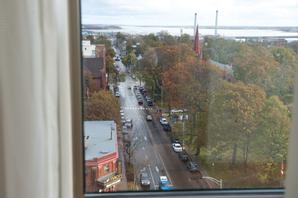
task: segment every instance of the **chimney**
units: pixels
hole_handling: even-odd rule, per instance
[[[195,39],[196,32],[197,18],[197,13],[195,13],[194,24],[194,35],[193,33],[194,37]]]
[[[215,33],[214,33],[216,37],[217,35],[218,21],[218,10],[216,10],[216,14],[215,23]]]
[[[111,125],[110,139],[111,141],[113,138],[113,133],[115,129],[114,126]]]

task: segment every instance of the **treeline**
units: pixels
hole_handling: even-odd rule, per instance
[[[297,66],[297,54],[290,47],[268,47],[257,44],[244,43],[218,38],[205,38],[201,43],[203,54],[203,60],[199,60],[192,50],[192,42],[189,36],[174,37],[165,33],[157,35],[152,34],[131,38],[131,43],[140,42],[140,53],[143,58],[137,62],[134,71],[138,78],[145,82],[146,88],[157,103],[165,109],[187,109],[188,118],[184,134],[180,131],[178,135],[185,140],[188,149],[205,160],[215,162],[225,162],[229,161],[232,166],[238,164],[249,165],[253,164],[260,167],[260,177],[266,183],[279,177],[280,164],[286,162],[287,154],[288,137],[291,120],[291,106],[293,101],[294,79]],[[225,71],[210,63],[210,59],[222,63],[232,65],[232,75],[227,81]]]

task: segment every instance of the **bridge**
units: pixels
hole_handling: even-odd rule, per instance
[[[272,39],[289,39],[291,38],[298,39],[298,33],[297,35],[281,36],[224,36],[225,38],[238,39],[254,39],[258,40],[261,39],[265,40]]]

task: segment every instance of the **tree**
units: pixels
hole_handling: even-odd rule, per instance
[[[157,98],[161,99],[161,95],[163,83],[163,73],[167,71],[170,68],[179,63],[185,62],[190,57],[195,57],[193,50],[188,46],[184,44],[179,44],[177,45],[173,45],[169,46],[167,45],[159,47],[153,48],[148,48],[145,52],[144,56],[139,65],[139,70],[142,74],[143,79],[145,80],[147,86],[154,92],[153,95],[158,96]]]
[[[116,34],[116,46],[119,47],[119,45],[123,43],[125,40],[125,35],[119,32]]]
[[[84,85],[83,83],[84,91],[84,96],[90,95],[91,94],[97,90],[96,86],[96,82],[93,78],[92,74],[88,69],[84,69],[83,72],[83,79]]]
[[[236,160],[237,152],[239,146],[243,147],[243,161],[245,165],[247,163],[252,139],[256,135],[260,112],[265,103],[266,95],[264,91],[259,87],[255,85],[246,85],[242,82],[230,83],[222,80],[222,85],[218,87],[217,91],[211,98],[209,113],[209,139],[209,143],[215,147],[223,143],[226,145],[232,146],[232,164],[235,164]]]
[[[272,96],[268,98],[261,113],[259,126],[258,129],[259,130],[257,142],[255,146],[256,150],[261,154],[264,160],[272,162],[280,162],[286,159],[287,155],[288,141],[288,136],[291,122],[289,110],[277,96]]]
[[[173,107],[177,108],[188,109],[189,120],[187,126],[190,145],[195,150],[195,154],[199,156],[201,147],[206,145],[208,114],[209,93],[213,91],[213,86],[217,83],[218,75],[217,70],[215,70],[213,66],[204,62],[200,62],[194,54],[191,53],[184,57],[182,62],[179,62],[175,65],[168,68],[163,74],[163,86],[165,91],[166,101],[169,106],[169,110]]]
[[[92,94],[90,98],[85,100],[84,105],[84,120],[115,120],[118,126],[121,126],[120,119],[120,115],[119,110],[120,112],[120,106],[119,102],[110,92],[106,91],[100,91]]]
[[[127,67],[135,66],[137,61],[137,58],[133,50],[132,52],[131,52],[124,57],[122,61]]]
[[[185,99],[184,90],[188,83],[189,83],[189,79],[191,78],[189,71],[186,67],[187,63],[179,63],[171,67],[163,73],[163,86],[167,94],[167,101],[170,107],[171,106],[177,108],[182,108],[184,99]]]
[[[247,44],[242,44],[239,42],[232,40],[228,40],[221,38],[214,38],[208,36],[204,37],[204,41],[202,46],[203,50],[203,55],[207,61],[209,58],[218,62],[225,64],[229,64],[233,63],[233,59],[238,55],[240,47],[241,46]]]
[[[296,54],[290,49],[289,48],[281,47],[276,47],[271,49],[271,52],[275,60],[279,63],[278,66],[277,70],[272,76],[274,85],[270,93],[270,95],[276,95],[280,96],[283,100],[284,102],[289,103],[287,104],[292,103],[292,96],[290,100],[288,98],[289,95],[293,95],[294,87],[295,74],[297,69],[297,65],[298,63]]]
[[[242,44],[240,48],[238,55],[234,57],[233,62],[233,72],[236,79],[248,84],[253,84],[257,85],[261,87],[268,93],[272,90],[273,84],[273,74],[277,72],[278,68],[278,62],[275,61],[272,55],[269,50],[261,46],[254,45],[250,46],[246,44]]]
[[[258,129],[259,131],[257,136],[253,147],[255,152],[259,156],[261,165],[258,172],[258,177],[263,183],[267,182],[274,181],[281,176],[279,170],[280,172],[280,164],[285,162],[287,157],[288,141],[288,136],[290,128],[291,121],[289,112],[287,107],[283,103],[277,96],[272,96],[267,99],[263,109],[261,113],[259,126]]]
[[[179,42],[182,43],[183,43],[191,47],[192,47],[193,43],[193,42],[189,34],[184,34],[186,33],[182,34],[179,38]]]
[[[172,45],[176,44],[176,39],[171,35],[167,32],[166,31],[162,31],[158,33],[158,36],[160,40],[163,44],[164,45]]]
[[[289,43],[288,45],[292,50],[293,48],[293,50],[297,55],[298,53],[298,41],[293,41]]]

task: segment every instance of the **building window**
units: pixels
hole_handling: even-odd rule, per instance
[[[110,171],[110,169],[109,164],[104,165],[103,167],[105,174],[109,173]]]

